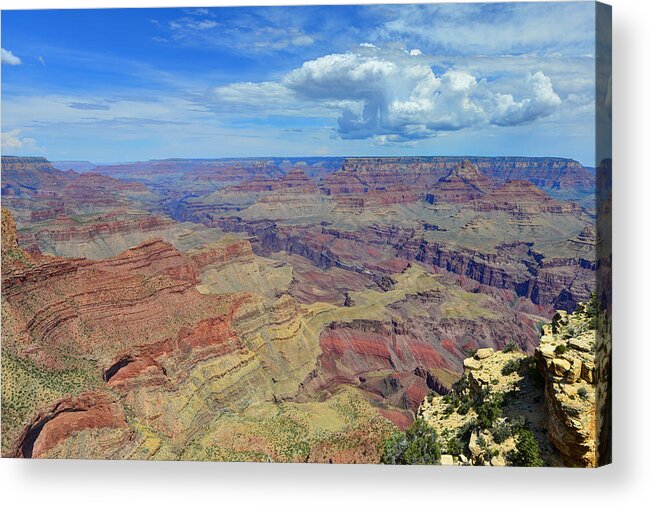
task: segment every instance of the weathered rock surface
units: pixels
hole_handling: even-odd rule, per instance
[[[551,324],[544,326],[540,344],[535,353],[538,367],[545,380],[545,397],[549,418],[549,439],[560,452],[564,463],[569,466],[586,467],[596,467],[595,373],[595,357],[596,331],[590,323],[591,319],[586,313],[587,306],[582,303],[576,313],[569,315],[561,310],[556,314]]]

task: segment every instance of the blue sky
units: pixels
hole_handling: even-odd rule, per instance
[[[54,160],[73,159],[106,162],[175,157],[401,155],[514,155],[571,157],[594,166],[594,4],[590,2],[548,3],[328,6],[253,8],[145,9],[6,11],[2,13],[2,154],[40,154]]]

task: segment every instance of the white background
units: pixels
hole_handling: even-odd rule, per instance
[[[335,505],[476,506],[511,505],[551,507],[593,505],[625,506],[651,505],[651,419],[648,412],[651,399],[651,310],[649,293],[651,265],[649,207],[651,200],[651,111],[649,106],[651,33],[651,3],[647,0],[610,0],[613,6],[614,90],[614,320],[614,464],[598,470],[465,468],[457,467],[392,467],[349,465],[323,465],[50,461],[0,459],[0,505],[25,506],[87,505],[120,507],[124,505]],[[0,9],[160,6],[284,5],[302,2],[263,0],[241,1],[125,0],[0,0]],[[366,2],[324,1],[320,3],[362,3]],[[117,26],[115,38],[121,37]]]

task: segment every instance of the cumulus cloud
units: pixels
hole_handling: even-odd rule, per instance
[[[27,154],[39,151],[41,151],[41,149],[38,145],[35,139],[28,137],[21,137],[21,129],[15,129],[2,133],[1,148],[3,153],[20,154]]]
[[[10,51],[0,47],[0,60],[2,65],[11,65],[13,66],[20,65],[22,62],[20,58],[16,56]]]
[[[364,51],[332,54],[308,61],[276,82],[238,83],[214,89],[214,98],[225,104],[254,104],[263,110],[273,104],[281,104],[284,109],[291,103],[300,111],[315,105],[327,108],[337,117],[337,134],[344,139],[359,139],[374,138],[380,143],[405,142],[437,136],[442,132],[492,125],[499,126],[510,126],[528,123],[549,115],[562,103],[555,91],[550,78],[540,71],[524,76],[517,94],[504,92],[486,79],[463,70],[449,69],[437,75],[427,62],[402,51]]]

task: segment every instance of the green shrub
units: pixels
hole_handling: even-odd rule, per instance
[[[491,428],[496,420],[502,415],[502,408],[503,396],[500,394],[495,394],[491,396],[487,395],[482,396],[475,407],[475,411],[477,414],[477,422],[480,428],[485,429]]]
[[[381,462],[385,464],[439,464],[441,454],[441,450],[437,432],[422,419],[417,419],[404,433],[400,432],[395,433],[385,441]]]
[[[502,375],[506,376],[516,372],[518,371],[520,365],[520,361],[516,359],[511,359],[505,363],[501,371]]]
[[[566,345],[564,344],[560,344],[556,346],[555,351],[555,352],[557,355],[561,355],[565,353],[567,349]]]
[[[586,388],[582,386],[577,391],[577,393],[581,399],[585,400],[588,396],[587,390]]]
[[[519,348],[516,342],[512,340],[510,340],[505,346],[503,349],[503,352],[514,352],[519,350]]]
[[[514,465],[524,467],[538,467],[543,466],[543,462],[540,456],[540,450],[539,445],[532,432],[529,430],[523,428],[519,430],[517,439],[515,452],[510,455]]]
[[[493,439],[497,444],[501,444],[505,441],[511,436],[512,432],[511,426],[507,422],[503,422],[497,425],[496,425],[492,432]]]
[[[596,293],[592,291],[590,298],[585,307],[584,311],[585,315],[588,319],[588,323],[589,329],[596,329],[597,325],[597,316],[599,309],[599,304]]]
[[[466,415],[469,411],[472,406],[472,402],[468,397],[467,399],[463,400],[459,406],[457,410],[457,413],[461,415]]]
[[[455,455],[459,455],[463,453],[464,449],[464,445],[458,438],[454,437],[450,437],[446,443],[446,450],[447,454]]]

